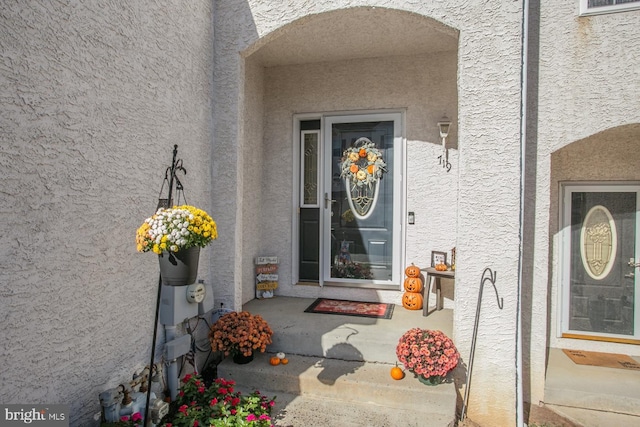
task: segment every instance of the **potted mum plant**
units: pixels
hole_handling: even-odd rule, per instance
[[[153,252],[159,255],[160,268],[163,284],[177,286],[194,283],[197,277],[197,272],[200,248],[205,247],[218,237],[216,222],[204,210],[188,205],[183,205],[170,208],[161,208],[152,216],[146,219],[138,229],[136,235],[137,251],[142,252]]]
[[[450,338],[446,336],[443,332],[436,330],[429,330],[417,328],[413,328],[406,332],[399,340],[396,350],[397,356],[400,362],[404,364],[405,368],[413,373],[422,382],[428,385],[436,385],[441,383],[445,378],[449,372],[457,366],[460,356],[458,351]]]
[[[255,352],[266,352],[266,346],[272,343],[272,339],[273,331],[265,320],[259,315],[254,315],[246,311],[241,312],[233,312],[226,314],[218,319],[212,326],[210,330],[209,335],[212,351],[217,352],[222,352],[226,356],[231,355],[235,363],[247,363],[251,361]]]
[[[219,378],[207,387],[200,376],[187,374],[182,380],[183,384],[176,399],[171,403],[169,412],[159,425],[164,427],[223,426],[267,427],[273,425],[270,415],[275,403],[275,398],[271,399],[257,391],[245,395],[234,390],[234,382]]]

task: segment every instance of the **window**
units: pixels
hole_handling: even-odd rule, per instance
[[[618,12],[627,11],[629,10],[640,9],[640,0],[580,0],[580,15],[588,15]]]
[[[301,207],[319,207],[319,188],[318,184],[319,176],[319,144],[320,130],[303,130],[301,133],[301,190]]]

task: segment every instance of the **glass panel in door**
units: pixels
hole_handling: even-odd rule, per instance
[[[636,257],[638,216],[638,193],[634,191],[600,191],[596,188],[576,188],[569,191],[565,199],[567,212],[565,221],[570,223],[567,229],[570,234],[570,249],[567,255],[568,267],[564,276],[568,305],[565,317],[567,323],[566,332],[589,335],[635,338],[639,338],[638,323],[638,315],[635,309],[638,299],[636,284],[637,269],[631,264]]]
[[[326,216],[325,227],[329,227],[325,236],[326,245],[325,280],[355,284],[374,283],[393,283],[396,268],[398,248],[398,230],[394,230],[394,217],[398,215],[396,197],[394,165],[399,121],[390,120],[356,121],[329,120],[326,137],[330,137],[330,164],[331,180],[326,195],[326,210],[330,210]],[[347,164],[357,164],[351,173],[344,173],[345,161],[351,153],[358,153],[359,158]]]

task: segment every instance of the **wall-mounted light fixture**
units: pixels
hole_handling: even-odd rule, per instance
[[[443,155],[446,148],[445,146],[446,142],[446,137],[447,139],[450,129],[452,121],[445,115],[440,120],[437,124],[439,128],[440,138],[441,136],[442,141]]]
[[[442,154],[438,158],[441,165],[449,172],[451,169],[451,164],[448,160],[448,157],[446,149],[446,139],[449,133],[452,123],[450,119],[445,115],[440,120],[437,124],[439,128],[439,131],[442,142]]]

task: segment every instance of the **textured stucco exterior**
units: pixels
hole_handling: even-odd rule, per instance
[[[221,224],[235,224],[236,234],[221,241],[223,255],[212,261],[220,284],[217,298],[236,305],[253,298],[251,258],[266,251],[281,258],[281,292],[288,295],[375,298],[397,302],[401,292],[292,286],[291,254],[293,195],[292,128],[294,114],[385,109],[401,109],[405,115],[407,171],[406,210],[416,211],[416,225],[406,227],[406,261],[428,266],[430,250],[459,249],[455,302],[448,300],[448,306],[455,305],[455,338],[463,355],[469,352],[479,280],[485,266],[498,270],[498,289],[505,302],[503,311],[490,302],[484,308],[475,361],[485,367],[474,372],[474,381],[484,386],[471,390],[469,412],[477,421],[509,426],[515,418],[515,370],[504,368],[514,361],[519,249],[520,101],[521,3],[513,2],[486,8],[483,4],[365,1],[319,2],[216,2],[216,57],[214,77],[217,99],[225,102],[214,107],[214,151],[225,158],[214,159],[213,193],[220,193],[236,188],[237,202],[213,199]],[[359,37],[345,38],[341,44],[323,46],[322,37],[313,37],[303,28],[331,13],[320,36],[341,33],[352,16],[365,14],[371,21],[382,15],[400,35],[404,25],[419,27],[414,17],[442,29],[439,39],[454,36],[458,42],[450,51],[393,53],[391,37],[373,37],[378,48],[368,55],[355,56],[368,48],[352,49]],[[445,113],[456,116],[451,154],[453,172],[445,173],[435,160],[438,141],[436,122]],[[299,45],[278,42],[279,37],[300,35]],[[235,116],[237,110],[246,115],[263,111],[263,117]],[[244,210],[241,206],[252,206],[261,213]],[[313,45],[313,49],[304,49],[305,42]],[[241,166],[234,172],[229,165]]]
[[[467,415],[482,426],[516,424],[516,361],[522,360],[525,401],[543,403],[547,348],[574,348],[639,355],[638,346],[561,338],[559,332],[559,184],[568,181],[640,181],[640,74],[639,11],[579,17],[577,0],[520,2],[357,0],[215,0],[176,5],[118,1],[100,5],[81,2],[13,1],[0,5],[0,160],[2,231],[0,238],[3,346],[0,403],[65,403],[71,406],[71,425],[90,425],[99,408],[98,393],[123,381],[149,361],[157,287],[157,262],[152,254],[135,254],[134,231],[152,211],[175,143],[188,173],[182,178],[188,202],[207,209],[217,222],[220,236],[201,256],[200,277],[213,284],[216,305],[237,309],[254,297],[253,259],[262,254],[281,258],[279,295],[377,300],[399,303],[401,290],[296,285],[294,262],[296,170],[294,124],[297,115],[397,111],[404,117],[402,229],[404,264],[429,265],[431,251],[457,249],[456,284],[445,283],[445,306],[454,310],[454,341],[468,364],[480,278],[486,266],[497,273],[496,288],[505,305],[500,311],[490,285],[484,291]],[[521,135],[523,4],[529,4],[527,122]],[[452,169],[448,174],[436,161],[441,149],[436,123],[444,113],[455,122],[447,143]],[[515,354],[518,333],[523,341],[523,353]],[[406,222],[408,211],[415,212],[415,225]],[[519,297],[523,329],[517,329]],[[522,162],[521,140],[527,141]]]
[[[124,381],[149,362],[158,278],[157,260],[151,254],[136,254],[135,230],[155,209],[166,166],[170,165],[174,143],[189,173],[182,179],[189,202],[209,209],[212,78],[212,6],[207,0],[179,4],[117,1],[105,3],[89,2],[7,1],[0,6],[0,121],[1,203],[0,268],[2,327],[0,402],[69,404],[71,426],[94,425],[93,416],[100,411],[98,393]],[[208,280],[206,265],[201,267],[201,277]]]
[[[592,182],[601,181],[640,181],[639,159],[640,139],[640,76],[632,70],[640,68],[640,40],[635,35],[640,27],[640,12],[636,11],[579,17],[577,2],[569,1],[560,2],[544,1],[540,4],[540,23],[538,85],[538,101],[532,110],[538,116],[531,133],[537,135],[535,163],[526,165],[530,171],[535,170],[535,197],[526,200],[525,211],[535,212],[535,222],[529,242],[533,259],[531,281],[525,281],[525,289],[532,289],[527,316],[531,323],[525,327],[531,331],[530,346],[531,402],[544,401],[544,377],[547,347],[569,348],[638,355],[640,351],[637,345],[560,338],[559,321],[560,310],[559,269],[560,252],[559,219],[559,183],[574,181]]]

